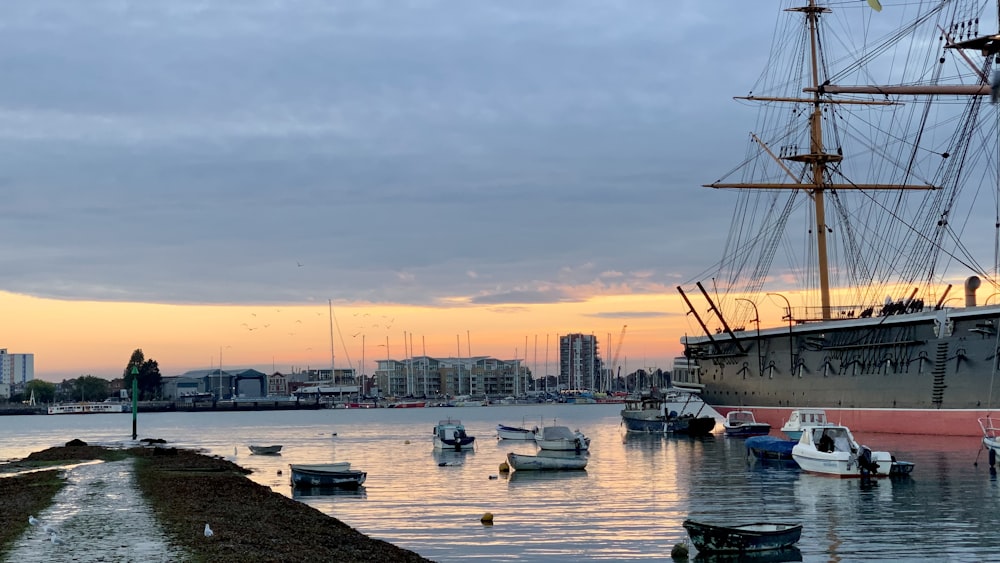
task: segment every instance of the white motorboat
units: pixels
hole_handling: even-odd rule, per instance
[[[465,451],[474,449],[475,437],[467,435],[464,425],[458,419],[447,418],[447,419],[439,421],[433,430],[433,444],[434,450],[442,450]]]
[[[829,425],[803,426],[801,437],[792,449],[792,457],[803,471],[842,477],[887,476],[892,472],[894,463],[893,457],[889,452],[875,451],[857,443],[847,426]],[[907,464],[911,469],[913,464]]]
[[[566,426],[553,425],[544,427],[541,430],[535,437],[535,442],[542,450],[565,451],[587,451],[591,440],[578,430],[572,430]]]
[[[535,470],[580,470],[585,469],[588,459],[586,455],[555,455],[555,452],[546,452],[544,450],[537,455],[533,455],[519,454],[511,452],[507,453],[507,458],[509,467],[518,471]]]
[[[807,426],[824,426],[830,424],[827,419],[825,409],[798,409],[791,412],[787,420],[780,430],[791,440],[798,440],[802,433],[802,427]]]

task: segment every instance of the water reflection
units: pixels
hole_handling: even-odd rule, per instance
[[[291,487],[292,494],[292,498],[296,499],[310,497],[337,497],[347,499],[355,499],[359,500],[367,498],[367,492],[363,485],[354,490],[327,486],[305,487],[300,486],[298,487]]]
[[[708,554],[698,553],[693,560],[700,563],[773,563],[796,562],[803,561],[802,555],[799,549],[794,546],[786,549],[757,552],[726,554]]]
[[[560,482],[574,481],[588,478],[587,470],[574,470],[570,471],[515,471],[509,474],[508,481],[511,485],[515,484],[536,483],[554,484]]]

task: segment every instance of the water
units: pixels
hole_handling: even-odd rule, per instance
[[[139,416],[139,434],[229,458],[255,472],[249,478],[339,519],[366,534],[412,550],[435,561],[668,561],[671,548],[687,536],[681,524],[686,517],[716,523],[737,523],[766,520],[804,523],[798,556],[805,561],[993,561],[1000,550],[1000,484],[989,470],[985,451],[978,456],[979,439],[862,434],[858,441],[917,464],[911,477],[867,483],[804,474],[783,465],[748,463],[743,442],[718,435],[702,439],[626,434],[620,424],[619,405],[540,405],[470,408],[339,410],[242,413],[152,413]],[[535,453],[533,444],[495,441],[495,424],[551,424],[553,419],[592,437],[590,461],[585,472],[500,475],[498,468],[507,451]],[[131,416],[87,415],[0,417],[0,458],[15,458],[77,437],[92,443],[129,443]],[[369,474],[362,492],[326,495],[294,494],[289,484],[288,463],[319,463],[346,460]],[[432,452],[431,431],[438,419],[460,418],[479,444],[473,453]],[[253,456],[246,447],[250,443],[285,445],[281,456]],[[483,526],[479,520],[486,511],[494,514],[494,526]],[[444,461],[462,465],[439,466]]]

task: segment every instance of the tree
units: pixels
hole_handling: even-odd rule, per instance
[[[106,380],[89,375],[78,377],[74,382],[74,396],[78,397],[82,400],[91,401],[102,401],[107,398],[109,394],[110,382]]]
[[[150,400],[159,396],[160,388],[162,377],[158,367],[158,363],[154,360],[146,360],[142,349],[136,349],[132,354],[130,359],[124,370],[123,377],[126,388],[131,391],[132,381],[136,376],[132,375],[133,366],[138,372],[138,380],[139,400]]]
[[[31,397],[33,391],[36,403],[50,403],[54,401],[56,386],[52,383],[46,381],[33,379],[25,384],[25,390],[24,395],[27,399]]]

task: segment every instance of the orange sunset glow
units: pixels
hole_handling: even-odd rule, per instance
[[[163,375],[177,375],[191,369],[204,369],[219,365],[220,351],[224,368],[256,368],[265,371],[329,367],[331,359],[329,306],[326,302],[304,305],[179,305],[49,300],[1,292],[0,306],[18,325],[1,345],[12,353],[34,353],[36,378],[55,381],[87,374],[108,379],[118,377],[133,350],[141,347],[147,358],[157,360]],[[539,375],[548,363],[550,374],[558,371],[558,336],[573,332],[596,334],[604,357],[621,337],[622,325],[627,325],[620,360],[624,371],[647,367],[670,369],[673,358],[681,353],[680,338],[691,329],[683,313],[683,304],[678,295],[645,295],[602,297],[562,304],[430,308],[333,302],[335,367],[359,369],[363,356],[366,373],[374,373],[376,360],[385,358],[387,338],[390,358],[401,359],[408,355],[453,356],[482,355],[504,359],[523,358]]]

